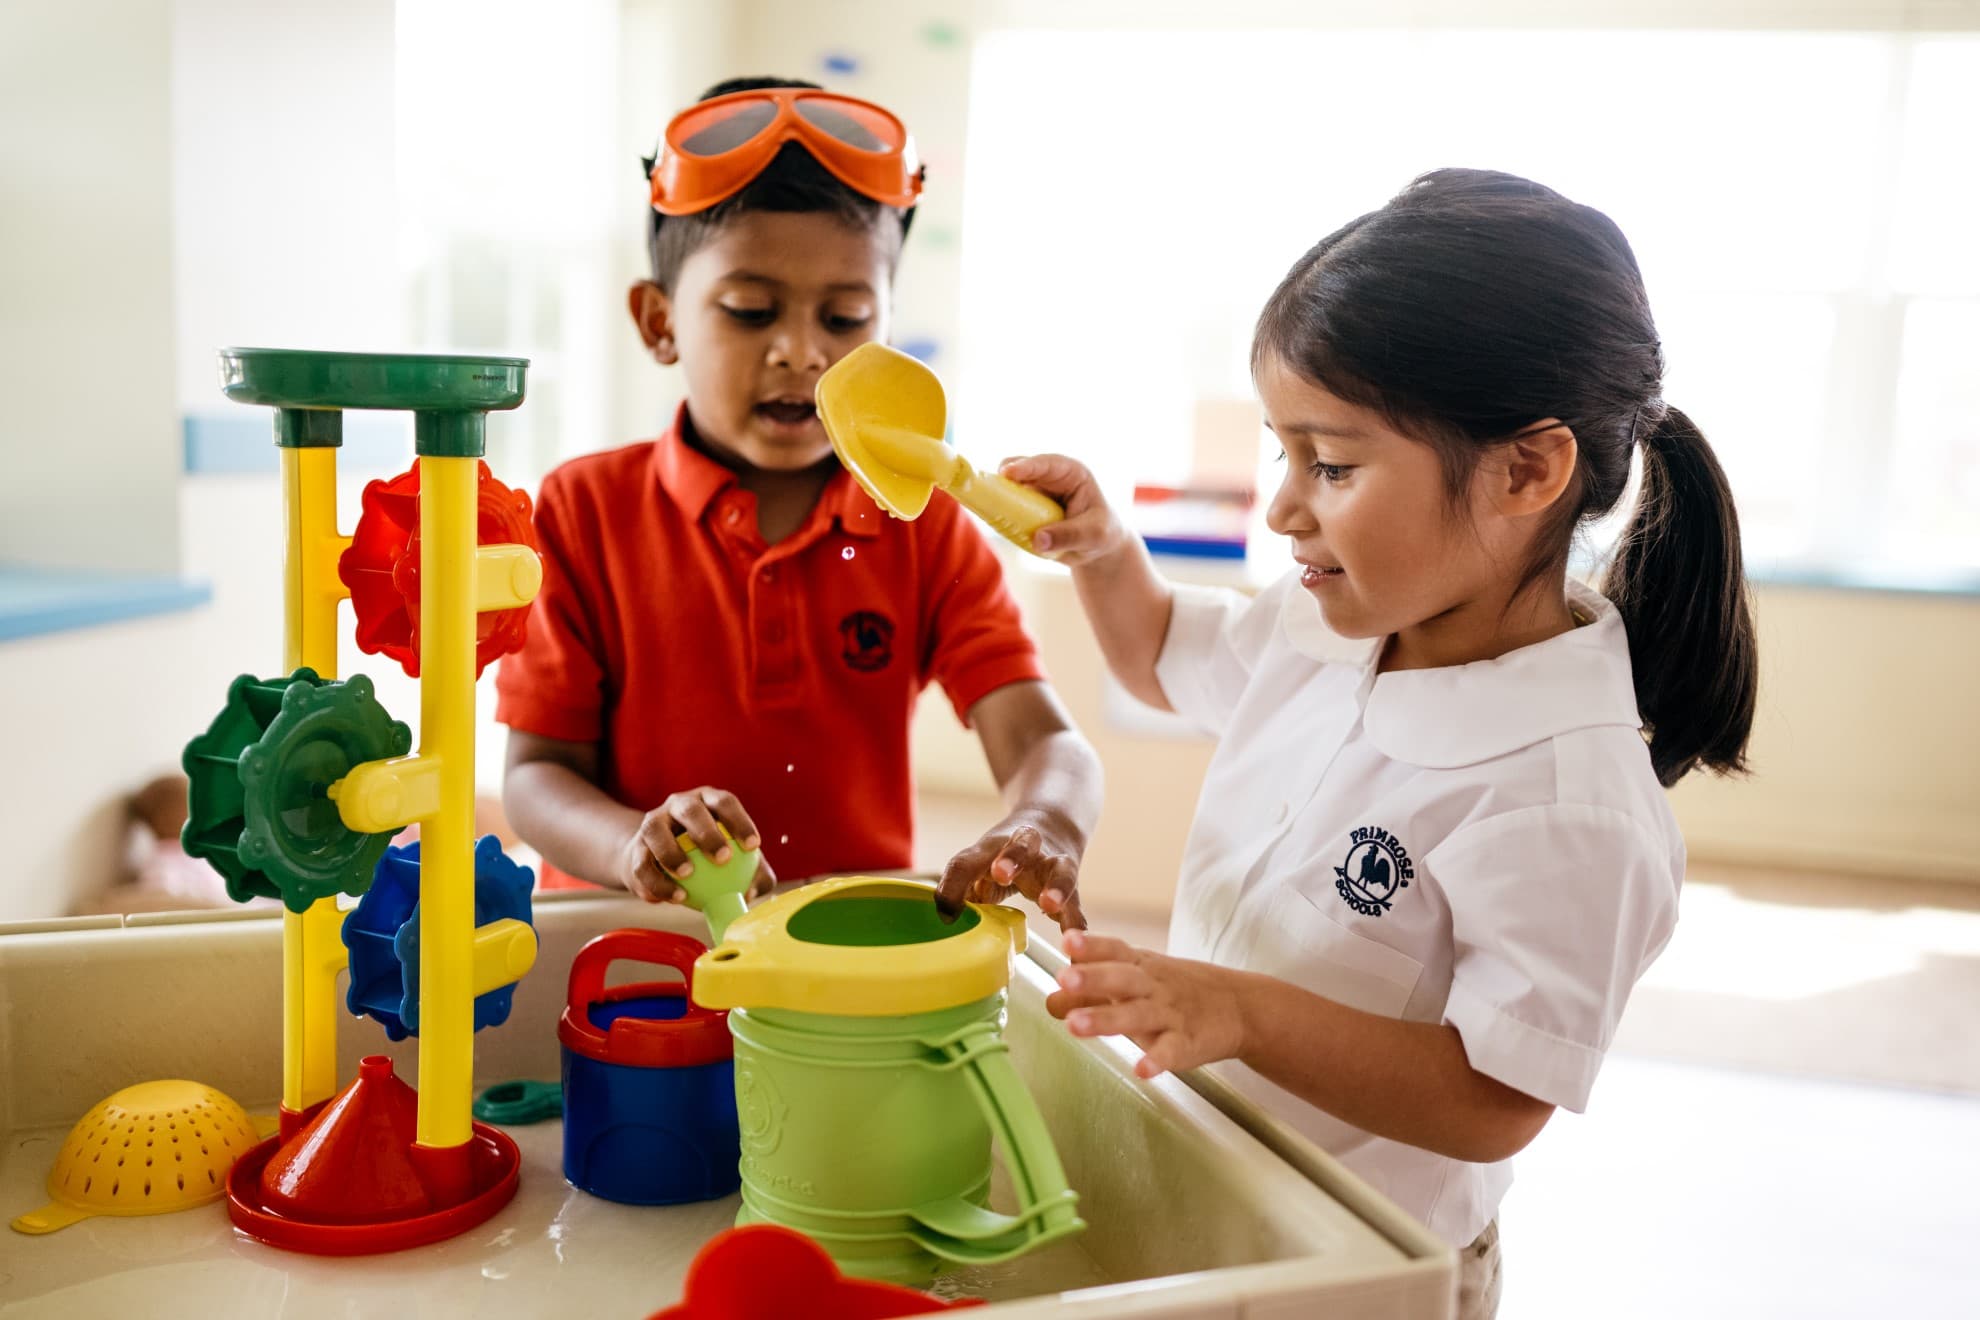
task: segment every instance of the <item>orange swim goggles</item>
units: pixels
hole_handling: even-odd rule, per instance
[[[735,92],[687,107],[668,124],[650,173],[652,206],[662,215],[681,216],[701,212],[740,192],[770,164],[786,141],[800,143],[831,174],[857,193],[888,206],[907,208],[916,205],[925,175],[910,135],[894,114],[872,103],[822,89],[776,88]]]

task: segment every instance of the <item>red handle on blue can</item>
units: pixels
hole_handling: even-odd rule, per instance
[[[706,1009],[692,1002],[692,967],[706,947],[694,938],[672,932],[642,928],[611,930],[586,943],[573,962],[568,983],[567,1004],[557,1029],[561,1043],[586,1057],[610,1063],[647,1067],[686,1067],[732,1058],[734,1054],[725,1011]],[[602,1030],[591,1021],[592,1006],[631,999],[680,995],[688,1000],[679,1017],[651,1018],[622,1015]],[[606,972],[615,963],[623,961],[667,967],[680,971],[682,982],[644,982],[605,989]]]

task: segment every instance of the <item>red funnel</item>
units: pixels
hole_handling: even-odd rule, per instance
[[[266,1163],[260,1179],[263,1207],[273,1213],[318,1224],[359,1224],[401,1219],[428,1212],[434,1205],[410,1158],[416,1132],[417,1094],[395,1075],[391,1059],[373,1055],[362,1060],[357,1079],[328,1104]]]
[[[372,1055],[362,1061],[357,1078],[288,1139],[273,1138],[243,1155],[229,1174],[230,1213],[237,1226],[272,1245],[319,1254],[361,1254],[394,1250],[449,1238],[488,1219],[514,1195],[520,1158],[512,1139],[479,1123],[466,1147],[437,1152],[416,1146],[417,1094],[395,1075],[391,1059]]]

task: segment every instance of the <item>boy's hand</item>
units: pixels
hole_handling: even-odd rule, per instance
[[[1238,973],[1212,964],[1174,958],[1131,947],[1123,941],[1069,931],[1063,946],[1073,965],[1059,972],[1060,989],[1047,997],[1046,1007],[1053,1016],[1065,1019],[1074,1036],[1126,1035],[1144,1050],[1144,1057],[1136,1066],[1137,1075],[1147,1078],[1241,1055],[1245,1034]]]
[[[1057,500],[1065,509],[1065,519],[1040,529],[1031,539],[1035,551],[1058,561],[1076,565],[1104,558],[1129,544],[1130,535],[1106,501],[1090,470],[1076,460],[1058,454],[1008,459],[999,468],[1001,476],[1035,488]]]
[[[718,862],[729,860],[733,847],[720,831],[723,826],[745,851],[760,847],[760,833],[733,794],[707,786],[672,795],[645,816],[621,848],[618,879],[631,892],[649,902],[685,902],[685,896],[675,879],[691,873],[691,862],[677,840],[685,834],[701,852]],[[777,880],[767,857],[762,857],[748,895],[751,901],[771,891]]]
[[[1008,818],[950,860],[938,885],[935,902],[951,918],[968,901],[999,903],[1018,892],[1057,920],[1062,930],[1083,930],[1087,924],[1080,909],[1076,885],[1081,852],[1072,829],[1040,812],[1021,812]]]

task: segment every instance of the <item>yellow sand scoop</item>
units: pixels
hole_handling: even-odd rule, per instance
[[[1030,551],[1032,535],[1040,528],[1064,517],[1062,508],[1046,495],[993,473],[980,473],[942,439],[946,429],[946,403],[941,383],[932,371],[911,356],[880,344],[869,342],[852,351],[824,373],[815,389],[819,416],[842,463],[883,510],[912,521],[925,509],[935,487],[943,489],[1016,545]]]
[[[224,1194],[229,1169],[238,1156],[256,1144],[263,1133],[236,1102],[214,1088],[185,1080],[158,1080],[127,1087],[94,1106],[71,1130],[46,1181],[50,1204],[12,1220],[13,1229],[28,1234],[47,1234],[94,1215],[126,1216],[158,1214],[185,1209],[217,1200]]]

